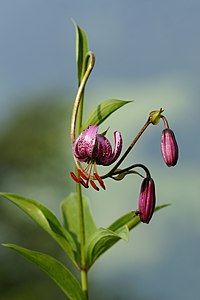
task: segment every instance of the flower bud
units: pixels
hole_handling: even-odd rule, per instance
[[[152,178],[147,177],[147,178],[144,179],[141,185],[140,195],[139,200],[139,209],[138,207],[141,222],[146,223],[148,224],[150,221],[152,217],[154,210],[156,201],[155,190],[155,186],[154,182]]]
[[[163,130],[161,137],[161,150],[163,158],[168,167],[175,166],[177,162],[178,158],[178,146],[176,141],[175,136],[172,130],[168,128],[167,128]]]

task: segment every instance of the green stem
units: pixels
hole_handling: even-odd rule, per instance
[[[101,176],[102,179],[104,179],[108,177],[109,177],[114,174],[114,173],[117,169],[127,156],[134,146],[144,132],[151,123],[150,120],[150,118],[148,118],[148,119],[143,126],[134,139],[129,146],[125,152],[119,160],[111,170],[105,175]]]
[[[94,67],[95,59],[94,54],[90,51],[89,51],[86,56],[84,60],[83,67],[84,72],[83,73],[84,75],[79,85],[79,88],[81,88],[80,99],[80,103],[78,108],[77,123],[77,132],[78,136],[81,132],[82,126],[83,113],[84,101],[84,94],[85,86],[90,74],[93,67]]]
[[[85,86],[91,72],[94,66],[95,62],[95,57],[93,53],[89,51],[86,59],[89,60],[88,66],[79,86],[78,90],[74,104],[73,109],[71,120],[71,134],[70,132],[71,138],[71,140],[72,144],[75,140],[76,136],[76,124],[77,126],[77,131],[79,135],[81,128],[82,124],[83,105],[80,103],[83,103],[83,95]],[[77,114],[78,116],[78,121],[77,118]],[[89,59],[90,57],[90,61]]]
[[[134,228],[134,227],[140,223],[140,219],[138,218],[139,219],[135,219],[135,217],[139,216],[139,211],[135,211],[134,213],[133,211],[133,216],[132,220],[131,220],[126,224],[128,227],[129,231]]]
[[[76,186],[78,202],[79,212],[80,231],[80,243],[81,261],[81,281],[82,289],[85,295],[86,299],[88,299],[88,287],[87,272],[86,268],[85,251],[85,230],[84,213],[84,209],[82,196],[82,192],[80,183],[79,182]]]
[[[84,67],[85,71],[84,75],[80,83],[77,94],[74,104],[71,121],[71,139],[72,145],[76,137],[76,133],[80,134],[81,129],[82,125],[83,107],[84,95],[84,89],[87,81],[92,70],[94,66],[95,60],[94,54],[89,51],[85,59],[85,63]],[[85,299],[88,299],[88,288],[87,271],[86,267],[85,246],[85,232],[84,211],[83,200],[81,187],[80,183],[77,183],[76,186],[78,202],[79,217],[80,227],[80,241],[81,263],[81,281],[82,289],[85,295]],[[78,173],[77,168],[76,169],[76,173]]]
[[[135,168],[141,168],[145,171],[146,175],[146,177],[150,178],[151,177],[150,172],[146,166],[142,164],[138,163],[136,164],[134,164],[126,168],[122,169],[119,170],[119,169],[115,171],[112,175],[112,176],[114,175],[118,175],[129,171],[130,170],[134,169]],[[138,175],[142,176],[144,179],[145,177],[140,174]]]

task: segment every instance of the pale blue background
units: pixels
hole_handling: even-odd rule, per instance
[[[176,134],[180,149],[180,159],[176,168],[168,168],[163,164],[159,147],[159,138],[162,126],[150,128],[128,159],[125,165],[132,162],[142,162],[148,165],[156,182],[158,205],[170,201],[173,205],[156,215],[149,226],[143,225],[132,233],[128,244],[122,242],[100,259],[91,271],[90,280],[94,285],[97,292],[102,295],[102,299],[130,299],[134,289],[139,299],[186,300],[199,300],[200,268],[200,223],[199,212],[200,208],[199,189],[199,118],[200,106],[199,102],[200,88],[200,2],[196,0],[187,1],[181,0],[158,1],[154,0],[115,1],[19,0],[0,0],[0,124],[3,126],[16,110],[23,106],[25,94],[33,95],[52,90],[61,90],[65,96],[71,91],[75,94],[76,84],[75,45],[75,31],[70,18],[75,18],[77,23],[85,29],[88,35],[90,48],[96,54],[96,66],[88,83],[86,97],[88,112],[98,103],[108,98],[135,99],[134,103],[125,107],[101,128],[105,129],[110,125],[110,136],[112,140],[112,130],[120,130],[124,137],[124,148],[128,145],[147,118],[148,112],[163,107],[170,124]],[[99,226],[106,226],[121,214],[136,208],[140,182],[140,178],[130,177],[120,183],[107,182],[108,193],[103,192],[87,191],[91,199],[91,205]]]

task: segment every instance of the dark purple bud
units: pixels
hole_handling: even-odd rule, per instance
[[[144,179],[141,185],[140,195],[139,200],[139,206],[138,211],[139,209],[139,214],[141,222],[146,223],[148,224],[150,221],[152,217],[154,210],[156,201],[155,190],[155,186],[154,182],[152,178],[147,177],[147,178]]]
[[[167,128],[162,131],[161,140],[161,150],[163,158],[168,167],[175,166],[178,160],[178,146],[176,141],[175,136],[172,130],[168,128]]]

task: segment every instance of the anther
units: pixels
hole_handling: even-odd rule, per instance
[[[85,173],[80,169],[78,169],[78,172],[81,177],[86,180],[89,178],[85,175]]]
[[[90,187],[89,186],[88,183],[88,179],[85,183],[84,181],[80,176],[79,180],[80,178],[79,182],[86,188]]]
[[[99,191],[99,188],[98,187],[93,180],[90,180],[90,183],[93,188],[98,191]]]
[[[80,182],[80,178],[79,177],[75,177],[77,176],[72,172],[70,172],[70,175],[75,182],[79,183]]]
[[[98,181],[101,187],[105,190],[106,188],[102,179],[98,174],[97,172],[94,172],[94,175],[95,177]]]

